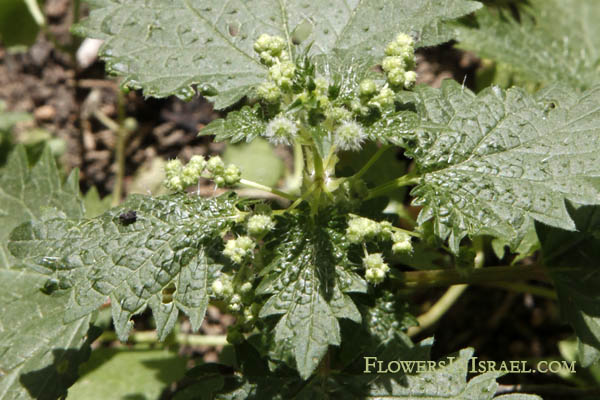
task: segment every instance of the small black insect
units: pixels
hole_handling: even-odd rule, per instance
[[[130,210],[126,212],[119,215],[119,219],[122,224],[124,225],[128,225],[134,223],[137,219],[137,215],[136,211],[132,210]]]

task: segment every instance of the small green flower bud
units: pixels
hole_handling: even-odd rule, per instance
[[[231,298],[230,301],[234,303],[241,303],[241,298],[238,294],[234,294]]]
[[[181,174],[181,180],[184,187],[187,187],[193,185],[197,183],[200,176],[200,174],[198,173],[196,168],[192,167],[190,167],[188,163],[185,168],[184,166],[182,173]]]
[[[225,178],[222,176],[215,176],[213,180],[215,184],[217,187],[221,187],[225,186]]]
[[[265,131],[265,135],[272,143],[277,144],[291,144],[293,138],[297,135],[298,129],[297,125],[292,121],[283,115],[279,115],[269,122]]]
[[[417,77],[417,73],[414,71],[406,71],[404,75],[404,85],[405,89],[411,89],[415,85]]]
[[[395,94],[389,87],[385,87],[380,90],[379,94],[372,98],[368,104],[377,108],[382,109],[394,105]]]
[[[393,228],[392,224],[388,221],[382,221],[378,224],[380,225],[381,235],[382,238],[388,240],[392,238],[394,231],[393,233]]]
[[[197,155],[193,155],[190,160],[186,166],[187,167],[193,170],[199,177],[206,166],[206,161],[203,156]]]
[[[269,78],[273,81],[281,88],[288,89],[291,85],[292,79],[294,75],[296,67],[295,64],[289,61],[282,61],[284,62],[274,64],[273,66],[269,68]]]
[[[246,236],[241,236],[236,239],[228,240],[223,251],[223,254],[228,257],[234,262],[239,264],[245,258],[251,254],[254,248],[255,244],[250,237]]]
[[[275,227],[275,223],[270,216],[266,215],[254,215],[249,218],[247,225],[247,231],[251,236],[260,237],[267,233]]]
[[[383,257],[381,253],[372,253],[374,254],[370,254],[363,258],[363,266],[366,268],[384,269],[388,268],[384,261]]]
[[[183,167],[181,161],[177,159],[172,159],[174,160],[169,160],[165,165],[165,172],[167,176],[168,177],[172,177],[180,174],[182,170]]]
[[[171,178],[167,179],[166,183],[165,181],[165,186],[169,189],[175,191],[183,191],[184,187],[183,182],[180,176],[172,176]]]
[[[224,171],[225,167],[224,163],[220,157],[218,156],[212,156],[208,161],[206,165],[206,169],[213,177],[216,176],[222,175]]]
[[[138,123],[136,119],[132,117],[129,117],[124,120],[123,126],[126,131],[131,133],[132,132],[138,129]]]
[[[240,286],[240,292],[244,294],[249,293],[252,289],[252,285],[250,282],[246,282]]]
[[[406,57],[407,55],[414,54],[414,40],[410,36],[403,33],[400,33],[393,42],[389,43],[385,50],[385,54],[389,56],[397,56]]]
[[[366,239],[373,239],[381,233],[381,226],[376,222],[367,218],[360,217],[356,217],[349,220],[347,229],[346,230],[346,234],[351,243],[358,243],[362,242]]]
[[[237,184],[241,179],[241,172],[239,168],[235,165],[233,164],[229,164],[226,168],[223,174],[224,183],[229,186]]]
[[[215,296],[221,298],[227,298],[232,295],[233,291],[233,286],[232,288],[231,280],[225,275],[223,275],[222,278],[216,280],[212,283],[211,288]]]
[[[390,84],[395,87],[401,87],[405,85],[405,71],[400,69],[396,69],[389,71],[387,75],[387,79]]]
[[[403,232],[394,232],[392,236],[393,243],[392,248],[392,253],[396,254],[410,253],[413,249],[411,239],[409,235]]]
[[[261,53],[266,52],[272,56],[279,56],[285,47],[285,40],[282,38],[277,36],[273,36],[266,34],[262,34],[256,41],[254,44],[254,49],[257,53]]]
[[[263,83],[256,88],[257,95],[260,99],[264,100],[269,103],[274,103],[278,102],[281,97],[281,91],[279,87],[273,82],[269,81]]]
[[[352,112],[343,107],[332,107],[328,109],[327,109],[325,113],[325,116],[329,119],[335,123],[342,121],[349,121],[352,117]]]
[[[382,64],[382,69],[386,72],[390,73],[388,72],[395,70],[400,70],[404,71],[406,68],[406,64],[404,58],[399,56],[389,56],[384,58]]]
[[[366,269],[365,273],[365,277],[368,282],[375,284],[379,284],[384,280],[386,275],[389,271],[389,267],[384,261],[381,253],[377,253],[373,254],[370,254],[363,258],[363,265]]]
[[[360,96],[369,97],[373,96],[377,91],[377,86],[375,82],[373,80],[369,79],[365,79],[360,83],[359,88],[359,92]]]
[[[362,144],[366,137],[361,125],[356,122],[352,121],[346,121],[341,124],[335,131],[334,143],[338,147],[344,150],[359,150]]]

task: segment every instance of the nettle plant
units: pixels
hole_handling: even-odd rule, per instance
[[[365,374],[365,356],[383,361],[428,360],[432,338],[413,344],[406,331],[417,323],[404,295],[410,289],[468,283],[483,283],[553,295],[553,291],[526,281],[552,279],[564,315],[579,336],[579,360],[587,366],[599,359],[600,322],[597,312],[600,280],[597,275],[600,189],[600,88],[592,86],[599,74],[598,32],[589,32],[600,13],[593,0],[532,0],[519,19],[505,9],[466,0],[383,0],[310,2],[306,0],[195,1],[93,0],[89,18],[75,29],[79,34],[105,40],[102,55],[109,71],[124,76],[123,85],[150,96],[191,98],[197,91],[228,112],[200,132],[222,142],[249,142],[259,137],[293,148],[297,179],[277,189],[243,179],[240,169],[216,156],[168,161],[165,184],[173,193],[162,197],[131,196],[125,203],[94,218],[85,217],[74,174],[63,184],[48,153],[31,169],[21,148],[14,151],[1,177],[2,223],[0,342],[0,392],[3,398],[57,398],[65,395],[99,330],[93,325],[96,311],[109,300],[116,334],[125,342],[133,326],[132,317],[151,308],[159,340],[166,339],[184,313],[197,332],[210,303],[237,317],[226,335],[236,352],[230,367],[208,364],[190,370],[174,398],[358,398],[534,399],[536,395],[508,394],[495,397],[501,372],[487,372],[466,380],[472,349],[461,350],[451,362],[428,371],[389,371],[385,374]],[[456,81],[446,80],[439,89],[416,84],[414,49],[452,40],[508,69],[515,80],[543,86],[539,91],[492,86],[475,94]],[[192,191],[200,178],[212,180],[217,187],[247,186],[266,191],[282,201],[241,199],[231,191],[214,198],[201,198]],[[421,207],[414,221],[404,204]],[[401,150],[407,163],[398,162],[393,155]],[[457,297],[462,289],[450,288],[447,295]]]

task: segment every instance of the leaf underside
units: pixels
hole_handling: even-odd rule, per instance
[[[327,351],[329,345],[340,345],[341,339],[338,318],[346,318],[360,323],[361,316],[353,301],[345,292],[366,292],[366,282],[346,266],[344,237],[340,219],[325,215],[313,222],[309,216],[289,217],[278,221],[277,230],[272,234],[275,257],[262,273],[266,275],[257,290],[258,294],[270,295],[260,312],[260,318],[276,315],[281,316],[274,330],[275,341],[289,349],[295,357],[298,371],[305,380],[312,374]]]
[[[476,13],[476,24],[472,26],[461,26],[457,28],[457,37],[461,48],[475,52],[479,56],[507,64],[531,81],[549,84],[560,82],[575,88],[587,88],[600,81],[600,26],[597,22],[600,17],[600,10],[597,0],[528,0],[528,7],[523,7],[518,21],[506,10],[482,9]]]
[[[65,395],[68,387],[76,380],[78,365],[87,359],[89,352],[89,345],[94,336],[89,336],[90,315],[65,324],[63,318],[69,297],[63,291],[47,295],[40,290],[47,281],[48,277],[31,270],[17,268],[16,260],[9,255],[6,245],[9,233],[16,226],[28,220],[38,220],[44,215],[60,213],[75,218],[83,216],[83,210],[79,196],[75,171],[64,185],[49,149],[45,149],[37,163],[31,169],[24,148],[18,145],[10,156],[6,165],[0,172],[0,398],[8,400],[19,399],[53,399]]]
[[[31,268],[58,279],[61,285],[72,288],[66,319],[73,320],[97,310],[109,297],[116,331],[122,341],[126,340],[132,325],[131,317],[141,312],[148,306],[152,309],[160,340],[164,339],[173,327],[181,310],[188,315],[194,330],[199,329],[208,303],[208,288],[222,264],[218,261],[222,244],[220,233],[232,226],[236,199],[224,196],[210,200],[182,194],[155,198],[143,196],[133,196],[119,208],[111,209],[95,219],[51,219],[42,224],[30,223],[22,225],[13,231],[9,245],[11,252]],[[136,221],[123,222],[119,216],[130,210],[136,211]],[[163,291],[175,293],[163,298]]]
[[[253,43],[262,33],[285,37],[291,50],[296,28],[311,31],[302,44],[312,43],[311,54],[350,53],[362,58],[383,56],[383,47],[400,31],[409,33],[418,38],[418,45],[432,45],[451,39],[453,32],[444,22],[469,13],[481,7],[477,2],[465,0],[422,0],[417,2],[410,0],[360,0],[313,2],[302,0],[235,0],[224,2],[216,0],[174,0],[167,4],[161,0],[134,0],[123,2],[108,0],[94,0],[89,2],[92,8],[89,18],[74,28],[77,34],[105,40],[102,55],[109,71],[124,76],[126,85],[136,88],[143,88],[145,95],[157,97],[175,95],[189,99],[194,93],[194,86],[199,84],[218,109],[229,107],[266,78],[266,69],[259,62],[253,51]]]
[[[575,230],[575,225],[566,209],[565,200],[586,204],[600,204],[600,86],[579,95],[555,86],[540,92],[534,97],[517,88],[503,91],[497,88],[489,88],[476,95],[450,79],[444,82],[441,89],[419,86],[405,97],[416,104],[420,122],[414,133],[403,138],[409,156],[415,159],[421,180],[411,194],[415,197],[414,204],[424,206],[417,221],[421,224],[433,218],[435,233],[443,239],[449,238],[451,250],[457,252],[461,239],[467,235],[490,235],[504,240],[515,250],[530,230],[534,220],[567,230]]]

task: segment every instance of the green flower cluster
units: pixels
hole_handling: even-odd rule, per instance
[[[247,258],[252,254],[255,247],[255,243],[250,237],[246,236],[241,236],[235,239],[231,239],[226,242],[223,252],[224,255],[231,259],[234,263],[241,264],[243,260]]]
[[[213,156],[207,161],[201,156],[195,154],[185,166],[178,159],[174,159],[167,162],[165,166],[165,171],[166,175],[165,186],[169,189],[175,191],[183,191],[188,187],[197,183],[199,178],[202,177],[213,180],[217,186],[234,185],[240,181],[241,177],[241,172],[237,166],[230,164],[226,166],[219,156]]]
[[[243,333],[253,329],[258,318],[261,305],[253,301],[255,297],[252,283],[248,282],[241,283],[232,278],[229,274],[222,274],[211,285],[212,294],[216,298],[222,300],[225,304],[229,312],[237,315],[236,323],[228,328],[227,340],[231,343],[240,343],[243,339]]]
[[[363,258],[363,265],[365,269],[365,279],[370,283],[376,285],[382,282],[385,278],[390,269],[387,263],[385,263],[383,257],[381,253],[375,253],[373,254],[369,254]]]
[[[298,59],[296,64],[286,49],[286,41],[280,37],[262,34],[254,44],[254,50],[258,53],[261,63],[268,67],[268,79],[256,88],[256,95],[266,104],[268,112],[273,116],[267,125],[264,135],[274,144],[291,144],[295,141],[310,142],[312,129],[310,125],[324,127],[337,149],[346,150],[359,150],[367,137],[362,124],[366,121],[378,118],[385,112],[393,109],[397,90],[413,87],[416,79],[414,52],[413,38],[405,34],[399,34],[394,41],[387,46],[382,65],[387,80],[377,82],[371,79],[365,79],[360,83],[355,97],[340,96],[341,84],[329,81],[326,77],[318,76],[309,57]]]
[[[250,217],[247,223],[247,233],[253,237],[260,238],[270,231],[275,228],[275,223],[271,217],[267,215],[262,215],[258,214]]]
[[[261,63],[269,67],[269,79],[257,88],[257,94],[259,98],[264,100],[269,103],[277,103],[281,98],[283,92],[289,92],[296,69],[296,65],[289,60],[289,55],[285,50],[285,40],[280,37],[262,34],[254,44],[254,49],[260,56]]]
[[[389,43],[385,50],[386,56],[383,60],[382,64],[382,68],[386,74],[388,81],[392,87],[409,89],[413,87],[416,81],[417,74],[414,70],[415,66],[414,44],[414,40],[408,35],[400,33],[393,42]]]

